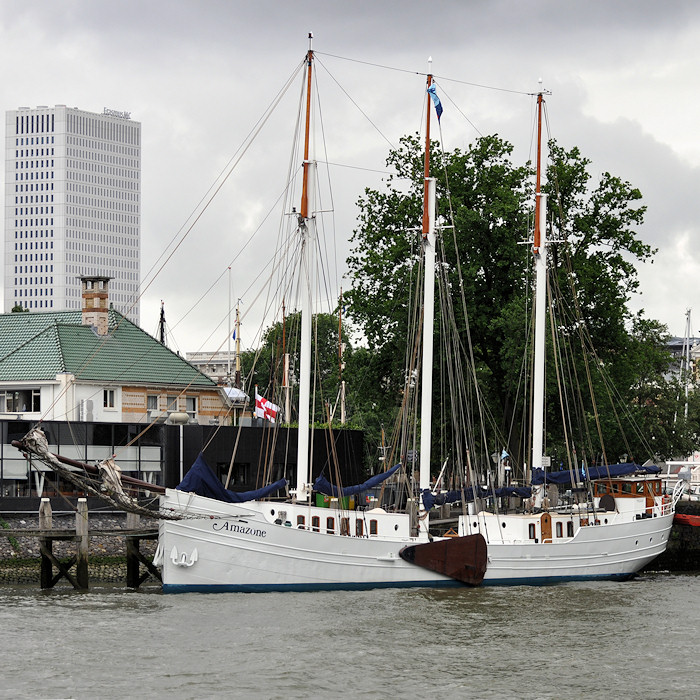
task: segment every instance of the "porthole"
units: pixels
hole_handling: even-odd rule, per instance
[[[502,522],[502,527],[504,528],[506,527],[506,523],[504,522]]]
[[[477,522],[474,522],[473,525],[474,528],[477,528],[478,526]]]
[[[394,529],[396,530],[394,531],[398,531],[399,527],[398,524],[395,524]]]
[[[270,513],[273,517],[275,514],[275,510],[273,509],[271,509]]]

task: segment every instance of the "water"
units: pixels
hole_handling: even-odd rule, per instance
[[[590,582],[538,587],[269,594],[163,595],[156,589],[132,592],[116,586],[94,587],[86,594],[62,588],[44,592],[28,586],[0,587],[1,698],[169,698],[260,698],[271,699],[352,697],[371,698],[607,698],[625,695],[636,698],[684,698],[696,696],[700,682],[695,638],[700,625],[700,575],[647,574],[627,583]]]

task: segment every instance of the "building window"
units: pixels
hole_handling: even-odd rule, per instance
[[[176,411],[177,411],[177,396],[168,396],[167,399],[167,410],[171,412]]]
[[[158,395],[147,395],[147,411],[158,411]]]
[[[104,389],[103,392],[103,404],[104,408],[115,408],[115,390],[111,389]]]
[[[37,412],[41,411],[41,389],[26,389],[24,390],[8,390],[0,391],[0,413],[10,413]]]
[[[196,410],[197,398],[188,396],[186,399],[186,410],[191,420],[196,420]]]

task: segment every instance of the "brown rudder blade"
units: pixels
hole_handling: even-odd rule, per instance
[[[481,533],[467,536],[447,538],[437,541],[405,547],[400,552],[400,556],[406,561],[449,577],[469,585],[476,586],[480,585],[483,580],[487,566],[487,544]]]

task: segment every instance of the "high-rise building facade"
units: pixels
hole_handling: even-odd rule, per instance
[[[130,114],[107,109],[100,115],[59,104],[54,107],[22,108],[6,112],[5,246],[4,269],[4,311],[8,312],[18,306],[30,311],[81,309],[81,277],[105,276],[110,278],[110,298],[116,308],[134,322],[139,324],[141,180],[141,124],[130,119]]]

